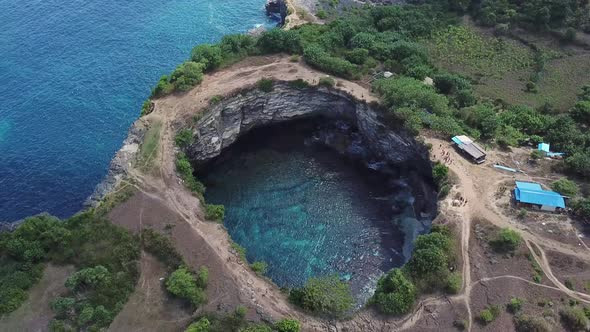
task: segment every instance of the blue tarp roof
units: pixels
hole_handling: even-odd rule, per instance
[[[458,145],[462,145],[464,143],[456,136],[452,138],[453,142],[454,142]]]
[[[540,184],[532,182],[516,181],[516,187],[522,190],[534,190],[541,191],[543,190]]]
[[[551,191],[547,191],[542,189],[540,185],[536,183],[516,181],[517,188],[515,190],[515,196],[517,201],[526,203],[557,207],[561,208],[565,208],[565,202],[563,197],[558,193]]]
[[[538,150],[546,152],[549,152],[550,150],[550,145],[546,143],[539,143],[538,146]]]

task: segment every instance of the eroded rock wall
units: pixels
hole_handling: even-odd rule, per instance
[[[197,164],[205,163],[219,155],[223,149],[235,142],[243,134],[256,127],[308,117],[319,116],[347,119],[356,126],[367,141],[372,152],[381,160],[399,165],[411,162],[417,167],[427,165],[427,150],[402,129],[393,130],[384,124],[385,119],[379,112],[365,102],[356,100],[343,91],[323,87],[317,88],[296,89],[285,83],[276,83],[272,92],[263,92],[257,89],[250,90],[224,100],[209,110],[197,123],[194,132],[195,142],[187,148],[187,154],[191,160]],[[430,167],[426,166],[428,172]]]

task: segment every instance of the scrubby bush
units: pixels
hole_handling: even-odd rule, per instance
[[[223,205],[206,204],[205,207],[205,218],[208,220],[223,222],[223,221],[225,214],[225,209]]]
[[[291,30],[276,29],[272,29],[268,31],[266,31],[257,39],[257,45],[263,53],[277,53],[281,52],[290,53],[301,53],[302,49],[301,38],[299,34],[295,31]]]
[[[157,258],[161,262],[165,264],[169,269],[174,270],[184,263],[181,255],[177,251],[169,238],[151,229],[148,228],[141,231],[141,241],[143,249]]]
[[[559,313],[562,321],[568,328],[574,331],[584,331],[588,328],[589,320],[582,309],[577,307],[567,307],[562,309],[561,309]]]
[[[193,168],[190,162],[184,153],[179,153],[177,156],[176,165],[176,169],[180,176],[183,180],[185,185],[187,188],[201,197],[205,191],[205,186],[193,176]]]
[[[253,263],[250,266],[255,273],[259,275],[263,275],[266,274],[268,268],[268,264],[266,262],[262,261],[257,261]]]
[[[375,293],[372,300],[380,311],[387,314],[401,315],[409,312],[413,307],[417,294],[416,289],[411,280],[406,277],[401,269],[393,269],[379,279]]]
[[[209,321],[206,317],[204,317],[193,323],[184,331],[187,332],[209,332],[210,325],[211,325]]]
[[[549,325],[543,317],[533,316],[523,314],[516,316],[514,320],[516,329],[519,332],[548,332],[552,331]]]
[[[345,78],[353,78],[358,77],[357,66],[346,60],[332,56],[318,45],[310,45],[305,47],[303,55],[304,59],[309,65],[326,72]]]
[[[326,76],[319,78],[319,80],[318,85],[327,87],[331,87],[335,86],[336,82],[335,81],[332,77]]]
[[[522,239],[519,233],[511,229],[507,228],[503,228],[497,235],[495,238],[490,241],[490,245],[498,252],[512,252],[516,250],[520,246]]]
[[[205,301],[205,295],[203,289],[200,288],[194,275],[187,267],[181,266],[168,277],[166,281],[166,288],[170,294],[188,301],[190,303],[196,307]]]
[[[538,150],[533,150],[530,155],[531,159],[534,160],[538,160],[543,158],[544,157],[544,153],[542,151]]]
[[[188,129],[182,129],[176,134],[175,139],[175,144],[179,147],[185,147],[193,143],[193,134],[192,130]]]
[[[272,79],[262,78],[257,83],[258,89],[264,92],[271,92],[273,89],[273,83],[274,83]]]
[[[446,291],[451,294],[457,294],[460,292],[462,285],[462,279],[460,274],[456,272],[450,274],[447,280]]]
[[[338,316],[342,315],[351,309],[354,302],[349,284],[340,280],[335,276],[326,276],[328,277],[310,278],[302,288],[290,290],[289,300],[293,303],[299,306],[305,310],[318,315]]]
[[[439,162],[436,162],[433,167],[432,170],[432,175],[435,182],[439,188],[443,185],[448,181],[448,176],[449,170],[447,166]]]
[[[561,178],[561,179],[555,181],[551,184],[551,188],[555,191],[565,196],[569,196],[571,197],[576,195],[578,191],[578,188],[575,182],[572,181],[565,178]]]
[[[522,308],[524,301],[524,300],[520,298],[514,297],[513,299],[512,297],[507,305],[507,310],[512,313],[515,314],[519,312]]]
[[[309,83],[302,79],[295,79],[297,80],[289,81],[289,86],[290,86],[297,89],[305,89],[309,87]]]
[[[479,321],[484,325],[486,325],[490,323],[496,319],[500,314],[500,310],[499,306],[495,305],[490,305],[480,312],[478,316]]]
[[[280,321],[276,323],[275,327],[278,332],[299,332],[301,328],[299,321],[292,319],[285,318],[280,320]]]

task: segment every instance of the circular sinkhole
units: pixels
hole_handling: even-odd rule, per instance
[[[341,279],[349,280],[353,293],[360,305],[370,297],[379,277],[391,268],[403,265],[408,240],[412,241],[417,222],[414,216],[412,191],[405,180],[403,172],[392,171],[379,162],[371,159],[369,150],[355,126],[343,120],[315,117],[256,128],[243,135],[233,144],[223,150],[221,154],[198,169],[197,175],[207,188],[205,199],[210,204],[224,204],[226,213],[224,223],[232,239],[246,249],[248,262],[263,261],[269,265],[267,274],[279,287],[301,287],[309,277],[337,274]]]

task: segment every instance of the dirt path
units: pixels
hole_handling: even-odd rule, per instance
[[[468,313],[468,331],[473,327],[473,315],[471,311],[471,290],[480,280],[472,283],[469,250],[472,218],[486,218],[496,226],[518,228],[534,256],[556,289],[584,303],[590,303],[590,296],[569,290],[555,277],[540,245],[556,251],[590,261],[589,250],[541,237],[497,211],[491,200],[494,187],[497,182],[511,178],[484,166],[476,166],[463,159],[444,141],[427,137],[427,142],[433,144],[432,157],[440,159],[444,151],[448,152],[453,160],[449,167],[459,178],[457,189],[469,203],[459,207],[445,207],[460,215],[461,246],[463,282],[462,293],[452,297],[434,297],[422,299],[412,314],[400,319],[384,317],[371,310],[361,310],[351,320],[332,322],[305,315],[291,306],[277,287],[266,280],[259,278],[230,251],[230,240],[226,230],[214,223],[204,222],[199,200],[185,189],[175,171],[175,155],[174,136],[180,124],[190,121],[193,116],[206,107],[213,96],[231,94],[253,84],[263,77],[281,80],[303,79],[311,84],[317,84],[319,78],[327,75],[317,72],[301,63],[294,63],[284,56],[266,56],[253,58],[207,76],[200,86],[183,95],[172,95],[155,101],[155,111],[145,118],[149,121],[158,121],[162,123],[159,143],[160,151],[153,171],[145,173],[137,169],[130,172],[139,187],[149,195],[156,197],[174,211],[196,231],[211,249],[208,255],[215,255],[227,263],[229,273],[237,285],[241,285],[240,300],[261,312],[276,318],[291,316],[300,320],[307,331],[343,330],[384,331],[411,329],[423,316],[425,306],[442,304],[450,301],[464,304]],[[358,99],[370,102],[378,100],[367,89],[354,82],[338,79],[338,88],[349,93]],[[532,251],[531,244],[535,245],[541,255]],[[515,276],[503,276],[507,278],[520,278]]]

